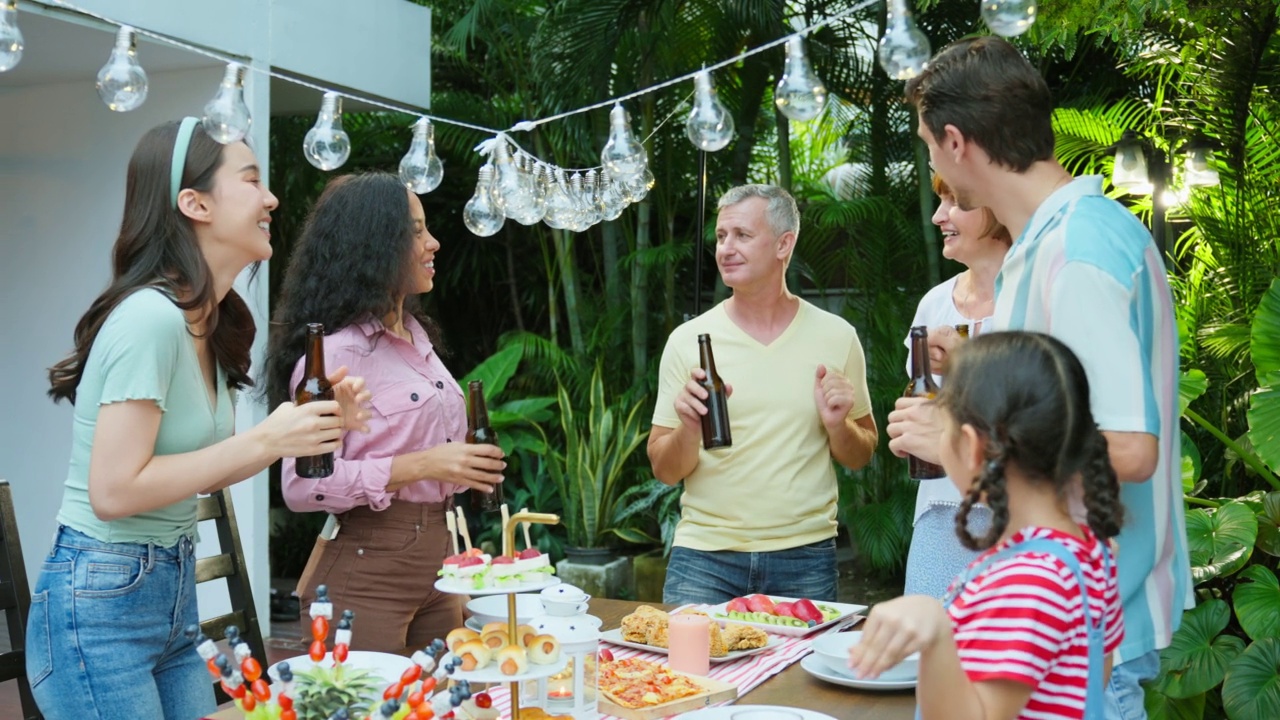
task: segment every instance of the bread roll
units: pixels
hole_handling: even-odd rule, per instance
[[[492,650],[480,640],[471,640],[460,644],[454,652],[455,656],[461,660],[460,669],[464,671],[480,670],[487,666],[492,660]]]
[[[539,633],[530,625],[517,625],[516,634],[516,638],[512,639],[512,644],[527,648],[530,640]]]
[[[455,648],[459,645],[467,641],[479,639],[480,635],[473,630],[464,627],[462,628],[457,628],[449,632],[446,638],[446,646],[450,652],[455,652]]]
[[[528,657],[524,649],[515,645],[507,645],[498,650],[495,661],[500,671],[505,675],[512,676],[528,672]]]
[[[506,632],[508,628],[508,622],[491,622],[485,624],[482,628],[481,635],[494,631],[501,631]]]
[[[559,659],[561,650],[559,641],[553,636],[548,634],[534,636],[529,642],[528,651],[530,661],[536,664],[546,665],[556,663]]]
[[[480,635],[481,641],[489,647],[492,651],[496,651],[506,645],[510,644],[507,631],[505,627],[501,629],[487,630]]]

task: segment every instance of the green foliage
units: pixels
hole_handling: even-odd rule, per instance
[[[664,558],[670,554],[676,528],[681,515],[682,484],[668,485],[654,478],[629,488],[619,500],[613,522],[618,529],[614,532],[625,541],[640,544],[656,544],[662,546]]]
[[[649,435],[639,412],[644,402],[610,404],[598,369],[592,376],[588,409],[585,416],[579,416],[563,385],[557,389],[563,445],[551,448],[546,457],[549,474],[564,504],[561,519],[567,533],[569,546],[591,548],[608,546],[611,536],[626,538],[627,528],[614,525],[623,496],[638,474],[632,457]]]

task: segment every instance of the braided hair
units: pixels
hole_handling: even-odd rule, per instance
[[[956,518],[956,531],[962,544],[974,551],[993,546],[1007,529],[1009,518],[1006,469],[1014,465],[1031,482],[1052,483],[1060,497],[1066,497],[1078,477],[1082,483],[1088,523],[1095,535],[1104,540],[1118,535],[1123,517],[1118,483],[1108,455],[1106,440],[1098,429],[1090,411],[1088,382],[1083,367],[1068,347],[1050,335],[1028,332],[988,333],[966,343],[952,361],[946,383],[937,402],[951,414],[957,425],[970,424],[984,441],[985,464],[963,500]],[[984,501],[992,512],[992,527],[984,537],[975,537],[968,531],[968,518],[973,505]]]

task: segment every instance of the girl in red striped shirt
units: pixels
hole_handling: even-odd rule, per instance
[[[987,550],[953,584],[946,603],[924,596],[907,596],[876,605],[868,617],[861,642],[850,650],[850,666],[860,677],[873,678],[911,654],[919,651],[918,718],[957,720],[1074,720],[1102,718],[1102,689],[1110,669],[1110,655],[1122,640],[1123,630],[1113,559],[1107,541],[1119,532],[1122,516],[1119,488],[1107,454],[1107,446],[1091,415],[1086,374],[1074,354],[1060,341],[1036,332],[991,333],[970,341],[954,356],[939,402],[945,425],[939,459],[964,497],[957,519],[957,534],[965,547]],[[966,524],[970,508],[981,501],[993,510],[993,528],[983,537],[972,537]],[[1073,520],[1072,508],[1083,505],[1088,524]]]

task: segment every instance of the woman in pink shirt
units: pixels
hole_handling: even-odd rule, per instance
[[[419,308],[416,295],[432,291],[439,243],[427,230],[422,203],[392,174],[370,173],[334,178],[319,197],[293,251],[272,324],[267,370],[272,403],[285,401],[302,375],[306,323],[325,325],[325,367],[347,366],[352,374],[363,376],[373,395],[368,435],[350,436],[335,454],[335,472],[327,478],[309,479],[297,476],[292,457],[283,461],[282,484],[285,503],[296,512],[324,510],[335,516],[317,541],[297,588],[304,607],[314,599],[316,586],[327,585],[336,610],[353,609],[358,628],[353,649],[392,651],[425,644],[462,624],[461,596],[442,594],[432,587],[450,549],[444,514],[453,506],[453,495],[469,488],[490,493],[505,467],[502,451],[494,446],[465,444],[466,416],[463,392],[436,352],[437,327]]]

